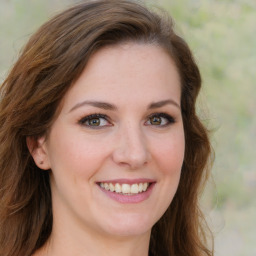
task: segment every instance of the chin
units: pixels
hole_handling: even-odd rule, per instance
[[[146,233],[150,233],[152,227],[155,223],[152,219],[148,219],[148,216],[136,216],[134,213],[134,216],[125,216],[125,215],[118,218],[114,218],[114,221],[108,221],[106,226],[105,227],[106,231],[110,234],[114,235],[115,236],[125,237],[130,236],[138,236],[143,235]]]

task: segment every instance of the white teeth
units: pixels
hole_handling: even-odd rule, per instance
[[[131,186],[130,193],[135,194],[137,194],[139,192],[139,188],[138,184],[132,184]]]
[[[120,184],[116,183],[115,186],[115,192],[117,193],[121,193],[122,192],[122,188]]]
[[[148,187],[148,183],[144,183],[143,186],[143,191],[146,191]]]
[[[104,188],[107,190],[109,190],[109,184],[108,183],[104,183]]]
[[[123,194],[127,194],[130,193],[131,189],[131,186],[128,184],[122,184],[122,192]]]
[[[138,188],[139,192],[142,192],[143,190],[143,184],[141,183],[140,182]]]
[[[115,190],[115,186],[111,183],[110,182],[109,187],[111,192],[113,192]]]
[[[142,183],[128,184],[122,184],[116,183],[115,185],[111,183],[101,183],[99,184],[101,188],[103,188],[106,190],[113,192],[125,194],[137,194],[143,192],[144,192],[148,189],[149,185],[149,183],[145,182],[146,183]]]

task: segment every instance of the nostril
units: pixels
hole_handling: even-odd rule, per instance
[[[116,150],[113,154],[113,159],[115,163],[121,166],[128,166],[132,169],[136,169],[147,164],[148,160],[148,154],[145,152],[141,152],[135,151],[133,152],[128,149],[124,150]]]

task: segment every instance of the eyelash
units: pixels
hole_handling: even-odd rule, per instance
[[[151,114],[149,117],[148,115],[148,119],[155,118],[163,118],[167,120],[167,123],[165,124],[156,125],[156,126],[165,127],[170,125],[174,123],[175,123],[175,119],[171,116],[169,114],[163,113],[155,113]],[[151,124],[151,125],[155,126],[152,124]]]
[[[98,129],[102,127],[103,126],[99,126],[95,125],[95,126],[88,124],[85,123],[88,122],[94,119],[97,120],[95,119],[100,119],[100,118],[105,120],[110,123],[108,116],[103,114],[98,113],[94,113],[96,114],[93,114],[86,116],[79,120],[79,124],[84,125],[90,128],[94,129]],[[110,126],[109,124],[108,126]]]
[[[96,113],[84,117],[79,120],[79,124],[88,127],[92,129],[99,129],[103,127],[109,126],[113,126],[112,125],[108,116],[103,114],[97,113]],[[147,117],[147,121],[144,123],[148,126],[153,125],[151,126],[166,127],[174,123],[175,123],[175,119],[171,116],[169,114],[163,113],[153,113]],[[94,125],[88,124],[88,122],[93,120],[93,119],[97,120],[98,119],[103,119],[109,123],[108,125]],[[147,124],[152,118],[161,118],[161,123],[163,120],[163,118],[167,120],[166,123],[167,124],[163,124],[155,125],[151,123]]]

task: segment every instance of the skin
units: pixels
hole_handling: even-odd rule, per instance
[[[53,207],[53,231],[49,240],[43,248],[34,255],[52,255],[57,256],[76,255],[101,255],[144,256],[148,255],[148,251],[151,228],[165,212],[172,200],[178,186],[184,155],[184,132],[180,106],[181,88],[179,76],[175,64],[167,53],[160,46],[131,43],[102,48],[92,56],[82,74],[69,90],[63,99],[60,112],[52,126],[47,137],[40,138],[36,143],[36,149],[31,151],[36,164],[42,169],[51,169],[51,183]],[[148,198],[138,203],[122,203],[111,198],[99,187],[98,182],[115,179],[151,179],[154,185]],[[99,126],[91,126],[92,119],[88,120],[87,116],[96,113],[108,116],[93,118]],[[33,142],[28,138],[28,147],[32,149]],[[155,113],[165,113],[164,117]],[[104,102],[104,104],[95,104],[95,102]],[[170,116],[170,122],[166,116]]]

